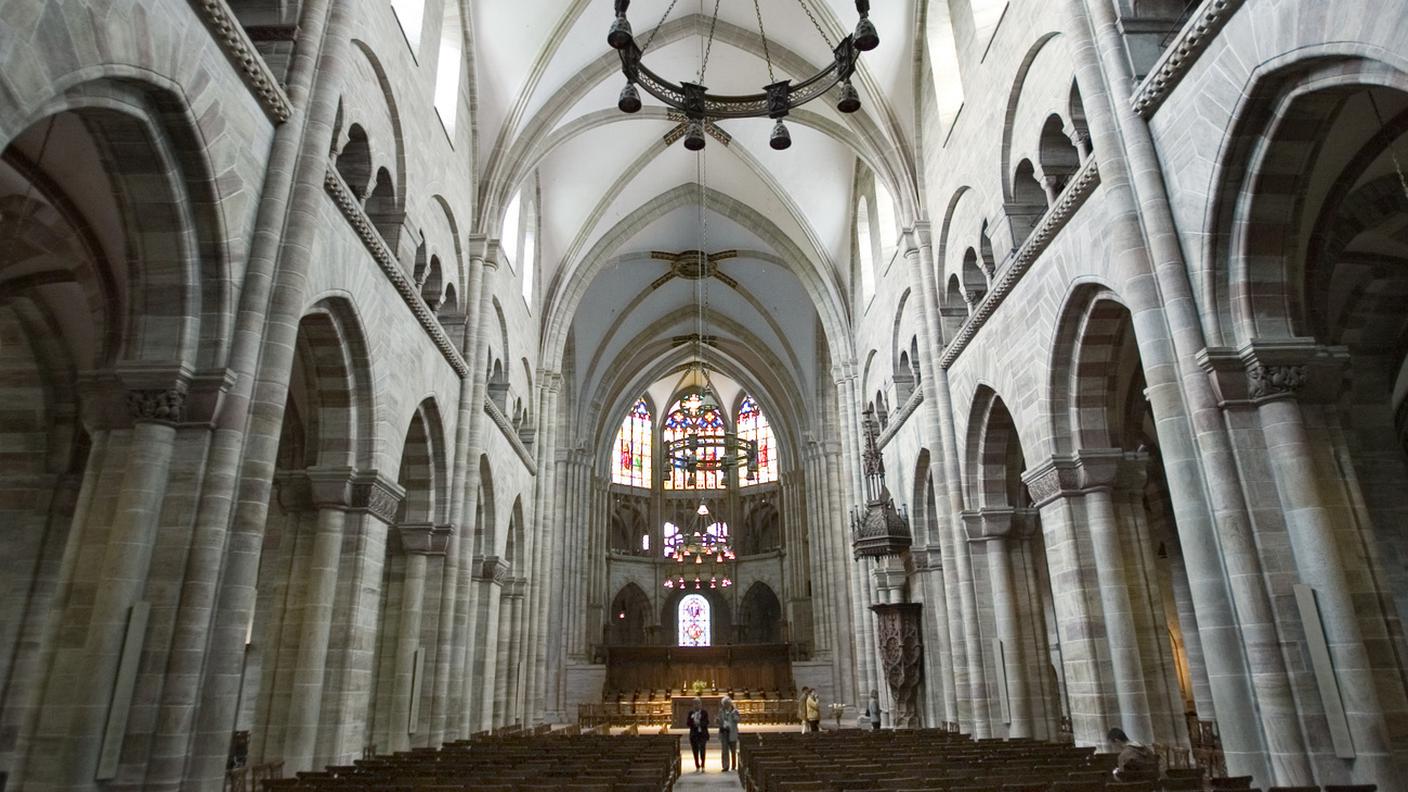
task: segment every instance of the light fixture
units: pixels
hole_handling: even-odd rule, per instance
[[[699,472],[720,472],[737,469],[741,479],[751,482],[756,481],[759,471],[759,442],[738,436],[736,432],[724,430],[712,433],[687,433],[663,443],[664,456],[668,467],[684,471],[687,486],[694,487]],[[701,392],[681,400],[680,408],[689,424],[696,426],[713,414],[723,414],[713,395],[713,384],[701,359],[692,364],[704,382]]]
[[[682,572],[668,574],[662,585],[666,588],[685,590],[691,581],[695,590],[702,590],[707,582],[709,589],[728,588],[734,584],[729,568],[736,559],[736,555],[730,543],[726,523],[713,521],[707,504],[701,501],[689,526],[666,540],[666,556],[680,566],[691,562],[696,568],[692,581],[687,580]]]
[[[711,120],[727,118],[767,117],[777,120],[770,137],[770,146],[782,151],[791,145],[790,135],[782,121],[792,110],[824,95],[839,84],[841,88],[837,109],[846,114],[860,110],[860,98],[851,82],[861,53],[875,49],[879,44],[878,30],[869,18],[870,0],[856,0],[855,5],[859,16],[855,31],[834,46],[806,0],[796,0],[832,52],[831,62],[818,73],[794,85],[791,80],[777,80],[773,70],[768,39],[759,7],[755,2],[755,14],[770,82],[761,93],[738,96],[711,94],[703,83],[716,30],[720,0],[715,0],[714,10],[696,82],[671,82],[644,65],[643,56],[675,4],[671,3],[643,45],[637,45],[627,14],[631,0],[614,0],[615,15],[607,36],[607,44],[618,51],[627,84],[617,104],[624,113],[635,113],[642,107],[637,85],[669,106],[683,113],[688,120],[684,141],[688,150],[697,151],[705,146],[704,127]]]

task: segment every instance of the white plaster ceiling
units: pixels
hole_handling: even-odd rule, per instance
[[[554,323],[571,329],[573,388],[583,404],[619,401],[619,366],[630,360],[645,333],[680,335],[696,332],[694,283],[677,279],[653,291],[651,285],[670,265],[649,258],[650,251],[739,250],[744,254],[719,266],[738,288],[709,279],[711,318],[707,331],[743,348],[761,345],[756,358],[776,361],[789,391],[810,400],[822,362],[816,359],[818,325],[843,332],[849,323],[850,206],[858,152],[888,180],[912,180],[913,70],[916,0],[879,0],[871,12],[881,36],[881,48],[865,54],[855,83],[865,106],[855,117],[838,113],[832,96],[813,102],[789,121],[793,148],[776,153],[767,146],[772,121],[756,119],[719,122],[731,145],[710,138],[701,166],[711,198],[702,214],[696,197],[659,216],[651,216],[661,198],[683,189],[699,196],[701,159],[676,142],[666,147],[662,139],[677,125],[664,117],[662,104],[642,91],[645,110],[634,117],[619,113],[615,101],[624,82],[615,53],[604,43],[613,5],[605,0],[473,0],[476,58],[476,129],[483,227],[492,234],[506,200],[536,171],[541,197],[541,274],[546,365],[555,367]],[[755,93],[769,80],[751,1],[719,0],[719,24],[704,82],[716,93]],[[831,51],[796,0],[760,0],[776,79],[802,80],[831,59]],[[679,0],[645,60],[656,71],[677,82],[696,79],[714,0]],[[852,30],[857,19],[853,0],[811,0],[832,43]],[[634,0],[628,13],[638,41],[644,42],[671,0]]]

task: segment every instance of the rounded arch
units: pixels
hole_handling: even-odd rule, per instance
[[[1020,438],[1011,414],[1002,399],[993,389],[984,384],[975,395],[967,433],[966,456],[967,468],[965,477],[968,493],[968,502],[982,509],[995,508],[1016,508],[1028,506],[1030,501],[1021,476],[1026,466]]]
[[[1310,189],[1307,180],[1317,173],[1327,133],[1353,94],[1375,89],[1400,98],[1408,91],[1408,76],[1402,68],[1344,50],[1344,44],[1305,49],[1270,61],[1253,72],[1220,149],[1212,178],[1201,277],[1205,302],[1203,328],[1210,345],[1238,346],[1256,338],[1287,338],[1314,334],[1302,288],[1307,260],[1300,254],[1314,232],[1305,202],[1313,195],[1323,199],[1323,191]]]
[[[528,574],[527,563],[524,553],[526,552],[526,528],[522,498],[518,495],[511,506],[509,521],[502,545],[504,549],[502,556],[511,566],[512,573],[516,576],[523,576]]]
[[[448,485],[444,432],[438,405],[433,398],[427,398],[419,404],[410,419],[402,451],[397,483],[406,491],[401,506],[399,520],[404,523],[438,523],[449,519],[445,489]]]
[[[1068,298],[1058,321],[1052,355],[1049,409],[1052,426],[1051,438],[1057,453],[1069,453],[1080,448],[1095,449],[1120,448],[1131,444],[1131,434],[1140,428],[1125,425],[1131,412],[1117,394],[1142,393],[1142,371],[1131,313],[1114,291],[1099,283],[1082,283],[1075,287]]]
[[[475,518],[475,554],[482,557],[494,554],[495,549],[494,540],[497,534],[497,515],[495,499],[495,486],[491,462],[487,454],[483,454],[479,459],[478,493]]]
[[[311,458],[310,464],[368,469],[373,467],[375,413],[372,365],[364,333],[354,307],[344,296],[334,296],[317,301],[301,320],[295,349],[296,362],[290,384],[290,400],[301,406],[310,433],[305,444]]]
[[[72,281],[85,293],[76,302],[87,302],[91,317],[76,334],[74,322],[59,326],[76,364],[85,369],[106,367],[122,361],[147,361],[196,370],[221,365],[229,342],[232,307],[226,225],[221,212],[219,189],[207,153],[211,149],[179,88],[155,74],[114,66],[67,76],[54,89],[62,91],[0,128],[5,170],[27,184],[28,206],[8,206],[29,217],[35,232],[47,227],[70,236],[70,254],[84,261],[53,262],[54,268],[31,259],[32,275],[6,284],[8,291],[21,294],[53,317],[72,313],[72,305],[43,304],[36,287],[60,281]],[[81,160],[82,179],[50,167],[53,150],[68,151]],[[3,254],[7,259],[24,254],[18,245]]]

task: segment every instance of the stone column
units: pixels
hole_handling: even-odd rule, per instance
[[[494,729],[495,699],[495,681],[498,670],[498,641],[503,589],[509,570],[509,565],[496,556],[483,558],[475,580],[480,592],[478,597],[479,611],[476,641],[475,686],[476,696],[468,704],[478,710],[479,716],[474,731]]]
[[[1095,562],[1090,530],[1085,527],[1088,517],[1082,495],[1085,471],[1073,457],[1062,456],[1032,466],[1022,475],[1035,506],[1039,509],[1049,572],[1053,583],[1054,609],[1061,639],[1061,651],[1074,739],[1078,745],[1105,746],[1105,735],[1120,709],[1107,647],[1102,639],[1106,633],[1101,606],[1103,590],[1099,579],[1103,571]]]
[[[1393,680],[1386,674],[1377,674],[1355,600],[1375,591],[1373,583],[1356,585],[1354,578],[1373,578],[1376,574],[1361,548],[1363,541],[1356,525],[1338,526],[1331,515],[1337,505],[1325,479],[1341,474],[1316,469],[1324,454],[1311,440],[1303,410],[1309,405],[1332,402],[1339,397],[1348,354],[1341,348],[1318,347],[1309,339],[1253,341],[1234,354],[1229,350],[1209,350],[1208,368],[1214,372],[1221,394],[1230,407],[1237,402],[1253,405],[1261,428],[1298,580],[1313,591],[1341,700],[1309,709],[1321,711],[1328,735],[1312,733],[1311,751],[1344,759],[1321,770],[1328,780],[1339,775],[1328,768],[1336,766],[1354,782],[1393,787],[1397,779],[1384,706],[1403,703],[1402,668]],[[1337,738],[1336,716],[1326,710],[1333,706],[1342,707],[1348,733]],[[1302,637],[1307,654],[1314,638]],[[1318,691],[1322,699],[1328,697],[1323,688]]]
[[[960,515],[964,509],[954,417],[947,370],[942,365],[944,338],[940,320],[941,314],[931,227],[928,222],[915,223],[912,235],[917,255],[912,260],[921,289],[925,321],[920,324],[921,359],[929,441],[932,445],[933,472],[941,497],[936,498],[940,545],[944,553],[945,590],[949,603],[950,641],[955,680],[957,720],[968,725],[975,737],[990,735],[986,711],[978,704],[986,699],[986,686],[979,642],[977,607],[972,586],[972,563]]]
[[[132,608],[145,599],[151,562],[177,438],[177,426],[185,421],[188,378],[182,371],[160,371],[131,371],[88,384],[88,400],[103,402],[101,421],[126,440],[124,452],[104,459],[103,470],[88,470],[86,476],[112,476],[105,510],[86,514],[83,525],[75,523],[69,541],[93,556],[89,563],[66,569],[60,601],[65,603],[61,611],[51,617],[59,621],[61,633],[38,714],[39,719],[28,765],[30,778],[52,780],[55,788],[91,785],[99,764],[109,704],[112,700]],[[90,567],[82,580],[82,566]]]
[[[1180,544],[1173,542],[1167,546],[1171,594],[1176,609],[1189,669],[1195,708],[1199,718],[1203,720],[1215,720],[1215,707],[1212,697],[1197,618],[1188,581],[1188,576]]]
[[[1209,379],[1198,370],[1198,358],[1208,341],[1173,217],[1159,159],[1147,122],[1131,107],[1130,94],[1136,85],[1113,4],[1099,0],[1061,0],[1074,60],[1109,215],[1104,227],[1110,248],[1124,251],[1130,310],[1135,317],[1147,317],[1137,337],[1183,548],[1189,562],[1190,578],[1230,773],[1254,775],[1256,786],[1310,783],[1314,777],[1277,627],[1276,617],[1259,558],[1230,432],[1218,415],[1218,404]]]
[[[287,773],[314,769],[313,762],[316,745],[331,623],[347,510],[351,504],[351,488],[354,472],[350,469],[314,468],[307,471],[313,504],[316,510],[316,526],[301,611],[301,635],[289,698],[289,712],[283,754]]]
[[[1021,538],[1014,535],[1014,510],[1009,508],[986,508],[980,511],[965,514],[970,543],[985,543],[997,638],[1001,643],[1003,656],[994,658],[994,664],[1005,677],[1009,708],[1007,738],[1030,738],[1034,732],[1032,720],[1028,666],[1021,631],[1021,610],[1015,585],[1011,542]]]
[[[448,532],[431,524],[404,524],[398,527],[399,540],[406,554],[406,561],[401,601],[401,612],[397,627],[395,676],[389,751],[406,751],[411,747],[409,716],[413,709],[412,698],[415,674],[425,674],[426,667],[416,668],[414,664],[416,651],[421,648],[420,643],[427,566],[431,555],[444,556],[449,540]]]
[[[929,682],[928,695],[931,700],[938,695],[928,727],[938,727],[945,722],[958,722],[956,683],[950,632],[949,607],[944,575],[944,556],[938,545],[911,550],[915,570],[924,593],[925,615],[925,644],[930,648],[926,655],[926,678]]]
[[[1078,462],[1085,476],[1084,505],[1098,579],[1102,616],[1119,705],[1120,723],[1132,739],[1148,744],[1154,742],[1155,737],[1136,625],[1127,580],[1120,524],[1115,509],[1113,494],[1114,479],[1120,459],[1102,452],[1080,452]]]

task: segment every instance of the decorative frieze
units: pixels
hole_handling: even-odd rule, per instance
[[[1200,55],[1205,51],[1215,36],[1242,5],[1244,0],[1203,0],[1174,40],[1164,51],[1162,55],[1131,97],[1131,105],[1134,111],[1146,119],[1150,118],[1187,74]]]
[[[889,422],[877,442],[879,448],[883,450],[886,446],[890,442],[923,402],[925,397],[923,384],[916,384],[906,401],[895,413],[891,414]]]
[[[942,353],[940,364],[945,370],[949,369],[1026,273],[1089,197],[1100,183],[1100,174],[1097,160],[1092,156],[1073,177],[1060,196],[1004,267],[1000,269],[991,289],[977,306]]]
[[[465,360],[415,286],[414,282],[406,274],[358,201],[330,162],[325,175],[325,188],[381,269],[442,355],[459,377],[469,377],[469,370]]]
[[[501,431],[505,438],[524,464],[526,470],[532,475],[537,476],[537,464],[533,454],[526,445],[507,417],[493,400],[486,396],[484,404],[484,411]]]
[[[192,4],[199,16],[214,35],[220,47],[240,73],[242,78],[271,119],[280,125],[292,116],[292,105],[272,71],[257,50],[253,42],[225,0],[192,0]]]

